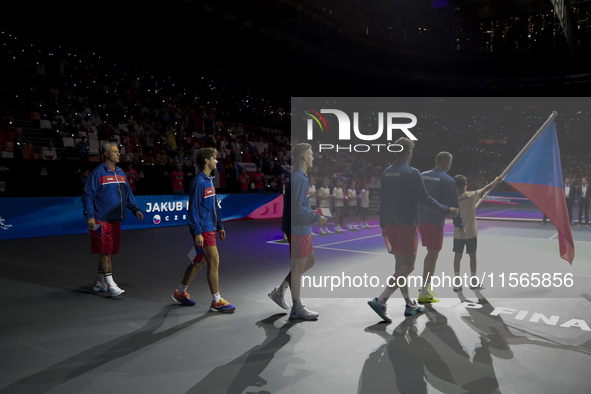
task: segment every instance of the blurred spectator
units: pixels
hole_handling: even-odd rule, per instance
[[[133,168],[133,164],[130,160],[125,163],[124,171],[126,175],[129,185],[133,193],[134,192],[135,194],[136,189],[136,185],[139,180],[139,177],[137,171]]]
[[[82,137],[82,138],[76,145],[76,150],[78,155],[82,157],[84,157],[88,156],[89,148],[88,138],[86,137]]]
[[[177,150],[176,135],[176,131],[172,125],[171,125],[166,132],[166,142],[169,150],[175,151]]]
[[[90,124],[96,126],[103,125],[103,122],[98,113],[98,111],[94,110],[96,111],[93,111],[91,116],[90,117]]]
[[[41,153],[41,158],[44,160],[57,160],[57,153],[55,148],[54,147],[53,140],[52,142],[51,140],[47,142],[46,146],[42,148]]]
[[[68,135],[70,135],[71,136],[76,134],[78,130],[73,120],[69,120],[68,125],[65,126],[65,129],[64,134],[63,134],[58,131],[58,134],[62,137]]]
[[[159,151],[161,152],[158,152],[155,158],[155,164],[158,165],[167,165],[168,163],[168,157],[164,151]]]
[[[176,164],[176,171],[172,172],[171,176],[170,176],[172,188],[173,190],[173,194],[176,195],[184,194],[184,172],[182,171],[182,167],[180,164]]]
[[[271,161],[269,164],[268,169],[266,172],[266,174],[270,176],[279,177],[281,174],[281,170],[279,166],[275,165],[274,161]]]
[[[181,167],[185,166],[185,163],[184,154],[182,150],[178,150],[176,155],[172,161],[172,164],[176,166],[180,165]]]
[[[23,150],[23,158],[26,159],[34,159],[35,157],[35,149],[32,143],[30,142],[29,142],[27,148],[26,146]]]
[[[79,187],[80,185],[80,191],[81,193],[84,188],[85,184],[88,178],[90,171],[87,169],[85,169],[82,174],[78,179]]]
[[[265,180],[266,180],[265,176],[262,172],[261,167],[257,167],[256,173],[253,175],[252,179],[255,184],[255,188],[257,193],[264,193],[265,184]]]
[[[248,193],[249,191],[250,176],[247,174],[247,170],[243,166],[241,174],[239,177],[240,189],[240,193]]]
[[[60,133],[60,135],[64,135],[63,134],[61,134],[66,132],[66,128],[63,123],[61,118],[58,118],[56,123],[52,125],[52,130],[55,132]]]

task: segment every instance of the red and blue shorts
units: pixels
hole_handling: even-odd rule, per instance
[[[444,228],[443,226],[439,226],[431,223],[424,222],[420,222],[419,231],[421,238],[422,246],[426,247],[428,251],[438,251],[442,249],[443,242]]]
[[[385,230],[392,247],[392,252],[396,252],[406,256],[416,256],[418,244],[418,226],[387,225]]]
[[[207,232],[204,232],[201,234],[203,238],[204,242],[203,243],[203,247],[212,246],[216,246],[216,231],[211,231]],[[195,236],[192,236],[193,243],[194,245],[194,240]]]
[[[297,259],[298,258],[308,258],[310,254],[314,252],[314,250],[310,234],[306,235],[296,235],[286,234],[289,244],[290,248],[290,252],[291,258]]]
[[[111,222],[96,221],[96,223],[101,225],[101,236],[91,236],[91,254],[119,254],[121,235],[121,221]]]

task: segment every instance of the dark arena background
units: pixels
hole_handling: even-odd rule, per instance
[[[311,171],[318,188],[326,177],[331,191],[339,178],[369,185],[368,227],[337,233],[330,219],[327,235],[312,226],[316,263],[308,274],[327,283],[301,292],[304,302],[320,315],[317,321],[293,320],[266,295],[282,282],[290,266],[289,249],[281,229],[284,187],[292,169],[291,150],[306,129],[299,98],[325,98],[321,107],[330,108],[342,98],[391,98],[392,111],[416,114],[416,143],[411,164],[421,172],[433,169],[437,152],[448,151],[455,157],[449,175],[465,174],[469,190],[481,189],[503,171],[554,110],[562,173],[577,191],[591,175],[591,0],[545,0],[283,1],[223,2],[186,0],[163,2],[7,3],[3,9],[0,39],[0,284],[2,290],[0,329],[0,393],[526,393],[591,393],[591,235],[582,192],[574,193],[571,224],[575,255],[572,265],[560,258],[557,228],[550,222],[542,226],[543,212],[504,181],[476,209],[478,228],[478,273],[489,281],[482,289],[435,288],[440,302],[426,305],[426,313],[405,318],[399,291],[387,303],[392,323],[383,322],[366,303],[382,291],[367,285],[335,290],[330,287],[343,275],[391,275],[395,258],[388,254],[379,224],[379,177],[395,159],[393,153],[316,152]],[[145,219],[139,223],[129,210],[123,225],[121,252],[113,257],[113,274],[124,293],[114,298],[93,289],[98,257],[91,254],[81,197],[86,175],[104,160],[103,142],[115,142]],[[211,296],[204,268],[187,289],[197,304],[189,308],[170,300],[189,262],[188,191],[196,170],[197,151],[210,146],[218,149],[215,185],[227,238],[218,241],[220,292],[237,310],[227,314],[209,311]],[[448,219],[435,275],[453,274],[453,224]],[[426,249],[419,244],[413,275],[421,275]],[[334,134],[321,135],[325,142],[336,142]],[[462,275],[468,271],[467,255],[462,259]],[[411,297],[416,299],[419,286],[410,286]]]

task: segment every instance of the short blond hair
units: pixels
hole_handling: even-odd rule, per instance
[[[397,158],[401,158],[408,157],[409,152],[410,154],[410,149],[414,148],[415,145],[413,141],[405,137],[402,137],[395,141],[395,144],[401,145],[403,148],[401,152],[397,152],[396,155]]]
[[[303,160],[305,153],[313,147],[308,143],[298,143],[292,150],[292,164],[294,165],[298,165],[301,159],[302,160]]]

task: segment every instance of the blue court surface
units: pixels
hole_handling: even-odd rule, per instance
[[[540,226],[541,215],[533,221],[479,220],[478,251],[478,273],[495,280],[483,289],[455,292],[446,286],[434,288],[441,301],[427,306],[426,314],[405,318],[403,301],[398,290],[387,304],[393,323],[383,323],[366,302],[382,293],[379,287],[329,288],[303,288],[302,301],[321,315],[318,321],[289,320],[287,313],[272,302],[266,294],[280,284],[289,269],[288,246],[282,243],[279,219],[226,221],[227,240],[217,242],[220,254],[220,293],[238,309],[233,315],[209,312],[210,295],[204,269],[187,289],[198,304],[192,308],[172,304],[169,297],[181,281],[191,243],[186,226],[124,231],[121,253],[113,258],[113,276],[125,293],[113,299],[91,290],[98,258],[90,255],[88,235],[74,235],[1,242],[0,256],[3,318],[0,323],[0,393],[446,393],[589,393],[591,386],[588,374],[591,363],[591,228],[573,226],[575,257],[572,267],[559,257],[556,230],[551,224]],[[366,275],[382,278],[393,273],[394,257],[388,254],[375,216],[369,220],[372,229],[314,237],[316,265],[306,274],[325,277]],[[452,226],[448,223],[435,275],[452,274]],[[512,206],[479,208],[479,215],[498,216]],[[420,243],[413,275],[421,275],[425,252]],[[462,274],[469,272],[468,256],[463,256]],[[411,284],[410,295],[416,299],[419,290]],[[543,274],[552,274],[544,283]]]

